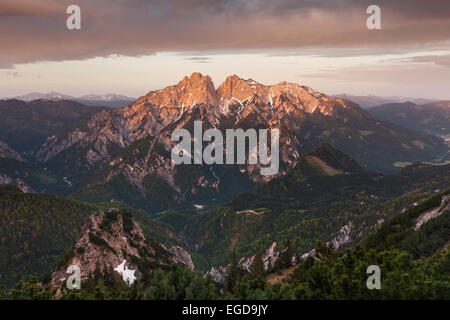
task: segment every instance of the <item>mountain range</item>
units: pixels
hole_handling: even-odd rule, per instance
[[[227,262],[227,256],[215,254],[219,252],[228,252],[234,248],[240,257],[249,257],[274,245],[280,250],[280,245],[289,241],[292,249],[303,254],[313,249],[318,239],[335,242],[335,248],[353,245],[359,242],[376,227],[396,214],[405,206],[410,206],[428,194],[445,190],[450,184],[450,165],[435,166],[417,163],[404,169],[397,174],[385,175],[364,171],[355,160],[326,143],[322,143],[298,159],[296,165],[285,175],[259,185],[254,193],[240,193],[230,202],[203,213],[189,214],[182,210],[173,210],[159,215],[159,220],[175,228],[182,238],[188,250],[199,253],[208,260],[211,265],[216,266]],[[344,232],[345,237],[339,237]]]
[[[393,173],[396,169],[393,164],[400,161],[429,161],[448,151],[443,139],[419,133],[380,121],[354,103],[340,98],[330,98],[308,87],[285,82],[270,86],[263,85],[253,80],[246,80],[231,75],[216,89],[210,77],[195,73],[176,84],[164,89],[150,92],[125,108],[105,110],[95,114],[82,126],[63,134],[51,136],[33,155],[36,160],[56,174],[67,176],[76,186],[76,191],[82,198],[87,194],[90,200],[97,194],[123,200],[148,203],[148,209],[162,209],[158,204],[153,208],[153,202],[148,195],[157,194],[160,202],[173,203],[206,199],[230,198],[236,191],[252,190],[254,184],[262,182],[265,178],[259,175],[257,166],[247,164],[238,166],[171,166],[170,151],[174,144],[170,139],[173,129],[184,128],[192,131],[194,120],[202,120],[204,128],[232,129],[265,128],[277,128],[281,130],[280,175],[284,174],[294,165],[300,154],[307,152],[319,142],[326,141],[358,160],[365,169]],[[125,194],[114,186],[118,183],[129,185]]]
[[[56,178],[54,186],[64,184],[59,194],[70,194],[77,199],[92,202],[119,200],[137,208],[155,213],[172,207],[213,205],[229,200],[239,192],[251,191],[261,183],[285,174],[293,167],[301,155],[307,153],[320,142],[326,142],[356,159],[364,170],[388,173],[397,172],[396,163],[434,160],[447,153],[448,147],[442,138],[404,128],[376,118],[353,102],[340,98],[332,98],[305,86],[284,82],[273,85],[263,85],[251,79],[245,80],[235,75],[228,77],[217,89],[209,76],[194,73],[176,84],[160,90],[152,91],[125,107],[112,109],[86,106],[70,101],[35,100],[28,103],[17,100],[2,100],[0,106],[8,116],[4,118],[0,138],[13,149],[25,155],[30,165]],[[184,128],[193,133],[193,121],[202,121],[204,129],[217,128],[223,132],[227,129],[280,129],[280,169],[277,176],[260,176],[259,166],[247,163],[240,165],[185,165],[173,166],[170,153],[175,143],[170,138],[174,129]],[[34,186],[30,189],[47,191],[50,186]]]
[[[366,109],[378,106],[383,104],[412,102],[419,105],[427,104],[436,102],[438,100],[432,99],[416,98],[397,96],[384,97],[373,95],[355,95],[343,93],[342,94],[332,95],[334,97],[338,97],[349,100],[353,101],[358,104],[362,107]]]
[[[446,138],[448,103],[444,101],[418,105],[414,103],[397,103],[366,109],[351,100],[326,95],[306,86],[285,82],[269,85],[231,75],[217,88],[209,76],[194,73],[171,86],[150,92],[123,107],[112,108],[89,106],[57,96],[27,102],[15,99],[0,102],[0,185],[0,224],[0,283],[15,288],[0,296],[17,297],[35,292],[34,297],[79,298],[192,298],[378,298],[385,296],[366,292],[365,283],[344,280],[364,273],[374,258],[385,268],[386,294],[399,298],[427,290],[422,277],[432,282],[430,297],[445,298],[449,281],[445,268],[448,257],[450,164],[444,162],[449,150]],[[201,121],[204,129],[264,129],[280,131],[280,171],[272,176],[261,176],[259,164],[216,165],[175,165],[171,159],[171,134],[176,129],[186,129],[193,135],[194,121]],[[82,266],[83,290],[79,293],[65,291],[66,269],[73,264]],[[400,271],[420,274],[401,281],[406,290],[396,290]],[[31,280],[26,285],[19,279],[35,275],[39,281]]]
[[[70,130],[87,120],[95,114],[107,108],[104,107],[89,107],[73,101],[65,100],[58,101],[42,100],[34,100],[30,102],[26,102],[18,100],[0,100],[0,112],[2,116],[0,120],[0,139],[6,143],[12,148],[28,156],[45,142],[48,136],[59,134],[65,131]]]
[[[84,291],[101,278],[110,290],[124,291],[137,278],[146,289],[153,284],[156,270],[162,269],[170,275],[177,270],[169,266],[172,261],[197,272],[209,271],[213,279],[227,288],[233,265],[227,265],[229,258],[227,252],[235,252],[241,277],[249,272],[253,273],[258,259],[262,259],[261,275],[267,274],[269,283],[273,283],[273,275],[280,274],[277,281],[293,276],[292,271],[325,259],[325,251],[349,248],[359,243],[383,253],[393,246],[409,253],[415,259],[434,254],[448,247],[449,235],[449,192],[440,192],[450,184],[450,166],[432,166],[418,163],[402,170],[399,174],[387,176],[365,172],[352,158],[323,142],[298,160],[296,164],[286,175],[261,184],[255,193],[240,193],[229,203],[199,214],[185,211],[171,210],[159,216],[158,221],[149,219],[147,215],[126,207],[119,203],[89,204],[52,195],[23,193],[13,186],[0,186],[0,233],[3,237],[0,255],[1,282],[13,285],[21,276],[36,275],[51,289],[64,288],[67,266],[74,263],[83,267],[82,279]],[[324,249],[318,240],[326,242],[330,249]],[[400,254],[392,251],[392,259]],[[14,272],[10,269],[14,258]],[[392,276],[387,276],[385,283],[389,282]],[[386,289],[392,290],[391,285],[386,285]]]
[[[411,102],[385,104],[375,107],[367,109],[369,113],[378,118],[410,129],[445,137],[450,135],[450,101],[442,101],[421,105]]]
[[[113,93],[101,95],[90,94],[77,97],[72,96],[63,94],[57,92],[43,93],[34,92],[27,94],[11,98],[23,101],[28,102],[35,100],[47,100],[54,101],[69,100],[78,102],[85,105],[92,106],[105,106],[113,108],[118,107],[123,107],[130,103],[136,99],[122,95],[114,94]]]

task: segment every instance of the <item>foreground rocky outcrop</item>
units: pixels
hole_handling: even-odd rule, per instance
[[[280,255],[280,251],[274,250],[277,246],[277,242],[273,242],[263,253],[261,257],[262,259],[264,270],[267,271],[274,265]],[[213,267],[206,273],[212,276],[213,280],[218,283],[224,283],[228,269],[230,265],[223,266]],[[251,256],[253,257],[244,257],[240,258],[238,263],[241,268],[247,271],[250,271],[253,264],[254,264],[256,255]]]
[[[4,185],[11,184],[17,186],[22,192],[27,193],[35,193],[35,190],[31,187],[25,182],[21,179],[16,177],[12,177],[9,175],[4,174],[0,174],[0,184]]]
[[[160,244],[150,239],[146,239],[140,225],[128,212],[115,209],[111,209],[105,212],[100,211],[90,216],[83,226],[81,235],[75,246],[66,256],[52,276],[52,287],[59,287],[68,277],[67,270],[69,266],[76,266],[80,269],[81,281],[86,280],[96,272],[105,273],[117,273],[130,286],[134,281],[142,279],[143,275],[156,268],[167,266],[173,261],[186,264],[189,268],[194,268],[188,252],[184,252],[184,260],[168,251]],[[177,252],[182,252],[181,247]]]
[[[281,253],[285,252],[287,249],[285,248],[281,250],[276,250],[277,246],[277,242],[273,242],[261,255],[264,271],[269,271],[276,263]],[[336,250],[350,242],[350,235],[352,227],[352,223],[351,221],[340,229],[336,236],[326,243],[327,246],[331,246]],[[224,283],[228,271],[229,265],[223,266],[213,267],[206,273],[212,276],[213,280],[218,283]],[[293,255],[289,258],[293,266],[302,260],[306,260],[311,257],[312,258],[316,258],[316,249],[312,249],[311,251],[299,256]],[[249,257],[242,257],[238,263],[241,268],[250,272],[255,262],[256,255]]]

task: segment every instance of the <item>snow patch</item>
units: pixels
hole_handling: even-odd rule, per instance
[[[126,267],[127,261],[125,260],[123,260],[123,262],[115,268],[113,269],[116,271],[121,275],[123,279],[128,285],[132,285],[136,279],[136,278],[135,274],[136,270],[128,269],[127,265]]]

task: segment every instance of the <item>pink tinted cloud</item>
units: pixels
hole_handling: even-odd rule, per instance
[[[114,54],[134,56],[162,51],[206,51],[281,50],[292,48],[330,48],[330,55],[334,48],[358,49],[363,48],[390,49],[399,47],[420,46],[432,47],[450,42],[450,0],[421,1],[417,0],[403,1],[389,0],[381,1],[383,30],[371,31],[365,27],[367,1],[357,0],[287,0],[283,1],[253,0],[244,1],[232,0],[92,0],[4,0],[0,5],[0,37],[2,45],[0,52],[0,67],[9,67],[15,64],[47,60],[57,61],[66,60],[77,60]],[[82,9],[82,30],[70,31],[65,28],[66,6],[77,3]]]

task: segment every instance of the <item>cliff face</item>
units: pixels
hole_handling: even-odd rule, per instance
[[[170,253],[160,244],[147,240],[139,224],[128,212],[111,209],[105,212],[100,211],[89,217],[83,226],[81,234],[75,246],[58,268],[52,275],[52,285],[57,288],[68,278],[66,271],[69,266],[74,265],[79,267],[81,272],[81,281],[86,280],[97,271],[101,273],[116,272],[127,284],[131,284],[137,279],[141,279],[143,275],[160,266],[166,266],[172,261],[187,264],[189,268],[188,259],[192,265],[189,254],[185,252],[183,261]],[[181,247],[178,251],[182,251]]]
[[[89,168],[108,157],[114,147],[123,148],[140,139],[148,137],[157,137],[167,148],[171,146],[170,137],[173,130],[185,126],[190,120],[200,120],[204,122],[204,127],[229,128],[243,128],[250,127],[248,122],[262,128],[272,127],[279,128],[281,118],[290,130],[296,129],[293,121],[287,121],[286,115],[294,113],[290,116],[300,116],[305,112],[318,112],[331,113],[333,108],[340,104],[335,99],[330,99],[308,88],[293,84],[282,83],[274,86],[264,86],[251,80],[244,80],[234,76],[229,77],[216,91],[210,77],[194,73],[190,77],[186,77],[176,85],[160,90],[150,92],[125,108],[121,109],[103,111],[92,117],[85,127],[74,130],[63,137],[50,137],[35,156],[39,161],[46,162],[73,146],[83,150],[82,168]],[[300,143],[287,134],[286,142],[297,147]]]
[[[17,186],[22,192],[27,193],[35,193],[35,190],[32,188],[21,179],[16,177],[16,178],[9,176],[11,175],[4,174],[0,174],[0,184],[12,184]]]
[[[169,249],[170,253],[174,255],[173,260],[176,262],[182,263],[188,267],[191,271],[194,271],[195,267],[190,254],[183,248],[179,246],[174,246]]]
[[[0,142],[0,158],[6,158],[11,159],[22,162],[26,162],[25,161],[21,155],[19,153],[12,149],[5,143],[1,141]]]
[[[350,221],[340,229],[336,236],[326,243],[327,246],[332,245],[335,250],[337,250],[342,246],[348,244],[351,240],[352,222]],[[273,266],[274,266],[281,253],[285,252],[286,249],[277,250],[277,242],[273,242],[262,254],[261,256],[263,263],[264,270],[267,271]],[[230,265],[213,267],[206,273],[212,276],[213,280],[218,283],[224,283],[228,269]],[[252,267],[255,262],[256,255],[249,257],[241,257],[238,263],[240,267],[247,271],[251,271]],[[312,250],[298,257],[302,260],[307,260],[309,257],[316,258],[316,249],[312,249]],[[295,265],[300,262],[296,256],[291,256],[292,265]]]

